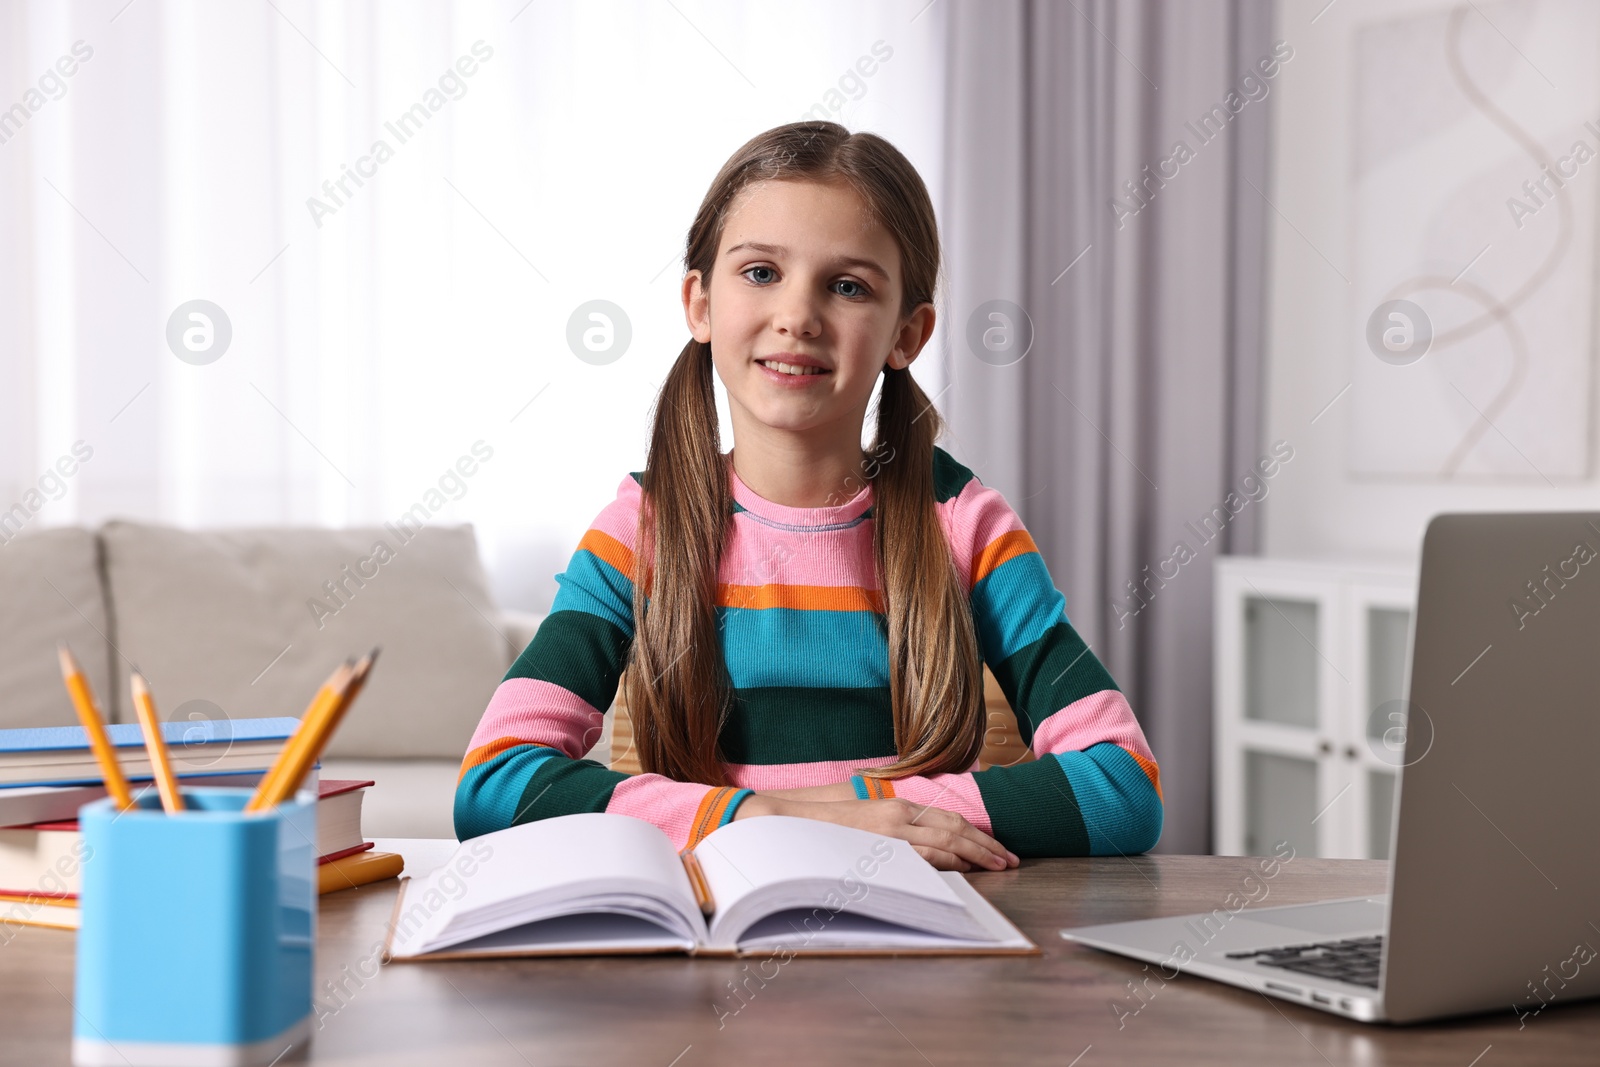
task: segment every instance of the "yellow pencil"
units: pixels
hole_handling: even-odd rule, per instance
[[[269,798],[275,794],[275,785],[292,761],[296,746],[303,744],[308,722],[324,714],[327,708],[334,704],[353,671],[355,663],[354,658],[346,658],[323,683],[302,715],[296,730],[286,741],[268,772],[262,778],[244,810],[249,811],[260,810],[273,804]]]
[[[107,791],[121,811],[134,806],[130,788],[105,729],[104,724],[82,669],[68,647],[63,643],[58,646],[59,661],[64,681],[79,719],[84,728],[92,752],[101,769]]]
[[[339,695],[353,674],[354,662],[347,658],[329,677],[315,695],[301,718],[300,724],[286,742],[266,774],[262,778],[244,808],[247,812],[261,810],[276,803],[277,783],[294,760],[297,747],[303,744],[310,724],[327,713],[338,701]]]
[[[317,760],[348,709],[363,687],[380,650],[375,648],[356,665],[331,706],[325,704],[322,713],[315,716],[308,714],[292,740],[293,750],[281,774],[271,782],[271,790],[265,801],[268,806],[284,803],[294,795],[308,771]]]
[[[135,668],[131,677],[132,696],[163,808],[169,814],[181,813],[185,808],[171,764],[149,688],[141,673]]]
[[[716,909],[709,885],[698,859],[693,850],[686,849],[679,853],[686,869],[700,909],[707,917],[713,915]]]

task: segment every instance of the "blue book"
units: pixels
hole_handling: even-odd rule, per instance
[[[171,721],[161,726],[175,774],[181,778],[235,774],[258,774],[268,768],[301,721],[293,716],[232,720]],[[0,789],[21,786],[65,786],[99,784],[103,778],[81,725],[0,730]],[[109,724],[106,729],[129,781],[151,781],[153,774],[138,723]]]

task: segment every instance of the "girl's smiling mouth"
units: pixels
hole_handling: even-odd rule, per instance
[[[757,365],[761,367],[765,377],[785,385],[797,385],[804,384],[831,374],[831,370],[814,358],[790,353],[781,353],[775,356],[756,360]]]

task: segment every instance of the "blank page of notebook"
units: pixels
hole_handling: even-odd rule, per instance
[[[670,839],[651,823],[631,816],[601,813],[581,813],[561,818],[529,822],[461,843],[447,863],[407,887],[407,903],[425,901],[437,890],[447,903],[431,913],[414,936],[421,945],[438,937],[455,918],[475,912],[492,911],[512,901],[546,893],[558,898],[564,888],[574,900],[580,897],[570,888],[580,882],[584,887],[583,896],[617,890],[645,881],[651,894],[683,905],[683,909],[697,916],[692,887]]]
[[[771,815],[728,823],[703,839],[694,851],[711,887],[719,915],[756,890],[784,882],[824,880],[838,885],[841,896],[849,897],[860,893],[847,878],[872,889],[888,889],[958,907],[964,903],[939,876],[938,872],[904,840],[846,826],[793,816]]]

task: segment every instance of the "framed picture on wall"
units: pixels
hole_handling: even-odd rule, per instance
[[[1504,0],[1494,3],[1357,3],[1317,30],[1347,33],[1351,313],[1348,469],[1351,476],[1384,479],[1551,484],[1584,480],[1590,472],[1594,384],[1597,198],[1600,194],[1600,67],[1593,60],[1600,37],[1600,6],[1584,0]]]

